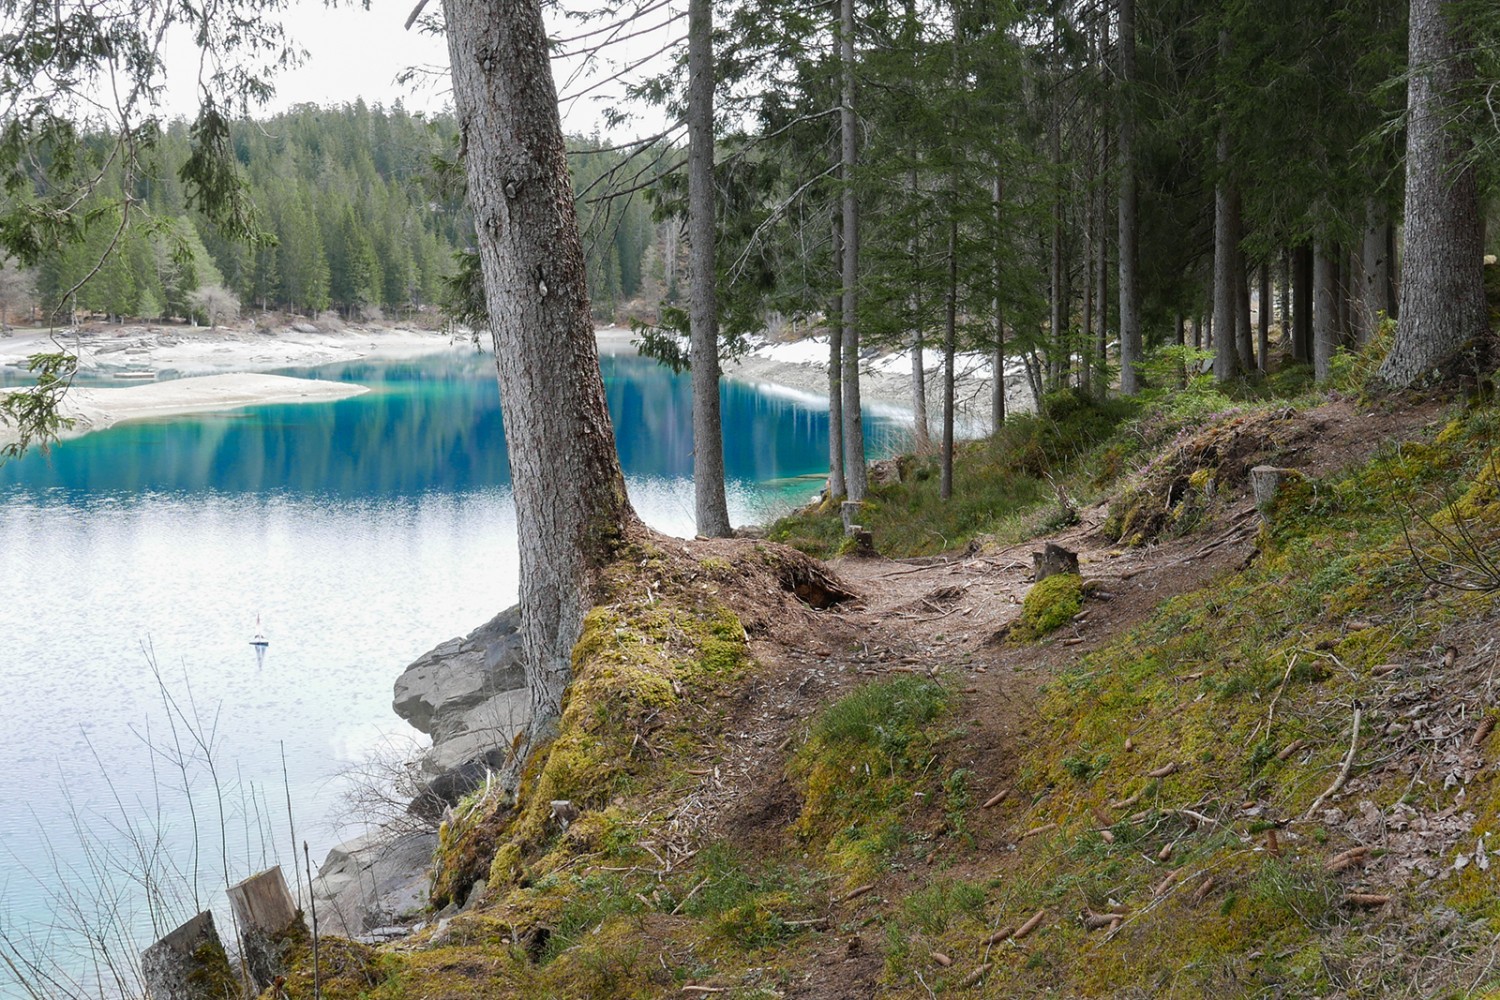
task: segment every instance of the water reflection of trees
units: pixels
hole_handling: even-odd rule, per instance
[[[366,385],[371,392],[331,404],[265,406],[246,411],[125,425],[58,445],[49,456],[34,455],[0,468],[0,483],[91,494],[155,491],[291,492],[351,497],[408,495],[434,491],[463,491],[508,485],[509,479],[499,401],[489,359],[478,355],[393,363],[357,363],[317,374]],[[606,386],[622,462],[629,477],[687,478],[692,474],[691,401],[688,380],[640,357],[605,357]],[[731,481],[754,483],[820,471],[826,464],[827,412],[811,405],[736,382],[723,383],[726,470]],[[892,431],[897,424],[876,418],[870,424]]]

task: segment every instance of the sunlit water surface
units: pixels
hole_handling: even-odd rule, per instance
[[[359,382],[373,391],[335,404],[276,406],[116,427],[0,467],[0,728],[0,936],[54,958],[75,947],[77,925],[110,923],[98,911],[119,909],[131,931],[144,939],[184,918],[222,888],[226,853],[231,877],[292,857],[286,794],[316,862],[358,822],[344,802],[341,771],[385,745],[415,736],[390,710],[392,683],[404,665],[442,640],[468,631],[516,598],[515,530],[492,361],[481,355],[448,355],[416,362],[362,363],[287,373]],[[642,358],[620,353],[604,358],[607,387],[632,501],[650,525],[678,535],[692,532],[690,398],[687,381]],[[726,382],[723,403],[731,515],[736,524],[763,520],[809,498],[821,484],[795,478],[826,468],[827,412],[814,401]],[[871,451],[882,451],[905,434],[898,418],[869,416]],[[270,644],[262,660],[249,644],[258,617]],[[139,884],[142,869],[163,873],[155,892]],[[153,916],[144,902],[156,896],[168,904]],[[212,746],[210,774],[199,740]]]

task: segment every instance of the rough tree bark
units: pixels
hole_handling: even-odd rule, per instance
[[[1224,384],[1238,375],[1238,361],[1236,349],[1236,311],[1235,295],[1239,283],[1236,277],[1238,239],[1234,224],[1238,214],[1235,194],[1229,181],[1221,178],[1215,189],[1215,223],[1214,284],[1212,329],[1215,340],[1214,374],[1217,381]],[[1217,144],[1217,157],[1221,169],[1226,169],[1230,155],[1228,127],[1221,123]],[[1227,46],[1227,36],[1221,37],[1221,48]]]
[[[1271,285],[1270,268],[1268,262],[1262,262],[1258,270],[1257,331],[1257,348],[1256,353],[1259,370],[1263,373],[1269,372],[1269,332],[1271,309]]]
[[[1474,166],[1466,158],[1470,144],[1450,127],[1458,111],[1455,91],[1474,77],[1473,36],[1454,24],[1455,5],[1437,0],[1410,0],[1407,154],[1403,266],[1398,329],[1392,348],[1377,376],[1392,387],[1405,388],[1431,373],[1445,378],[1458,374],[1460,355],[1487,334],[1488,320],[1483,288],[1483,221]]]
[[[625,531],[635,523],[616,453],[587,298],[585,264],[539,0],[444,0],[454,95],[495,351],[517,518],[523,639],[532,713],[530,737],[545,736],[560,713],[562,695],[571,675],[571,652],[594,594],[598,571],[609,561]]]
[[[1002,232],[1004,220],[1004,192],[1003,179],[998,170],[992,182],[997,239],[994,257],[995,277],[995,291],[993,299],[994,325],[994,340],[992,362],[991,400],[992,408],[992,432],[998,432],[1004,424],[1006,417],[1005,337],[1000,292],[1004,256],[998,251],[999,243],[998,234]]]
[[[844,298],[835,294],[828,303],[828,397],[828,499],[842,499],[850,493],[843,475],[843,322],[840,317]],[[843,230],[838,222],[838,217],[835,213],[832,222],[834,257],[834,274],[843,274]]]
[[[1366,225],[1361,244],[1361,262],[1357,322],[1359,341],[1363,345],[1378,333],[1382,312],[1388,316],[1392,311],[1388,298],[1390,283],[1390,262],[1387,252],[1387,224],[1384,208],[1372,197],[1366,201]]]
[[[1293,355],[1295,360],[1305,363],[1312,363],[1314,300],[1313,290],[1314,276],[1313,252],[1310,245],[1304,244],[1295,248],[1292,261],[1294,293],[1292,332]]]
[[[1141,358],[1142,347],[1138,277],[1138,192],[1134,149],[1135,125],[1131,88],[1135,77],[1135,55],[1134,0],[1119,0],[1119,38],[1122,91],[1118,96],[1120,115],[1117,144],[1120,184],[1118,195],[1119,215],[1119,280],[1121,367],[1121,392],[1129,396],[1139,391],[1139,378],[1135,367]]]
[[[925,340],[923,332],[920,303],[916,282],[908,300],[911,317],[910,349],[911,355],[913,419],[914,433],[913,448],[919,454],[925,454],[931,451],[931,444],[924,361]],[[919,262],[918,237],[915,228],[908,242],[908,255],[913,274],[917,273]],[[908,172],[908,193],[915,204],[918,186],[917,170],[913,169]]]
[[[1484,291],[1484,222],[1473,165],[1464,161],[1470,144],[1450,128],[1457,111],[1456,89],[1473,77],[1473,40],[1455,26],[1456,4],[1438,0],[1413,0],[1409,63],[1412,68],[1407,96],[1406,245],[1401,260],[1401,317],[1395,341],[1378,377],[1394,388],[1405,388],[1428,375],[1446,379],[1459,374],[1464,349],[1483,338],[1489,327]]]
[[[948,239],[947,283],[945,303],[943,398],[940,491],[941,499],[951,499],[953,488],[954,432],[956,335],[958,276],[957,249],[958,227],[955,204],[953,208],[955,213],[950,219]]]
[[[845,478],[848,500],[863,501],[867,492],[867,475],[860,395],[859,357],[860,344],[857,322],[858,238],[858,204],[853,175],[856,163],[857,135],[854,107],[855,89],[854,60],[854,0],[841,0],[839,37],[841,69],[841,119],[842,242],[842,376]]]
[[[1338,309],[1335,268],[1333,256],[1328,247],[1321,242],[1314,245],[1313,257],[1314,263],[1313,291],[1314,309],[1312,351],[1315,379],[1321,382],[1328,377],[1332,358],[1338,343],[1337,322]]]
[[[717,289],[714,165],[714,64],[712,46],[712,0],[690,0],[688,15],[688,82],[689,188],[688,220],[690,265],[690,332],[696,531],[706,537],[729,537],[733,532],[727,509],[720,401],[720,366],[718,354]]]

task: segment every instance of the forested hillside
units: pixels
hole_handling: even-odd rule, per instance
[[[264,120],[235,122],[230,139],[262,239],[249,242],[228,237],[195,206],[179,173],[190,154],[190,125],[180,119],[163,127],[150,143],[156,169],[137,173],[127,193],[119,169],[108,170],[89,199],[83,239],[61,244],[42,259],[34,274],[36,304],[44,313],[95,313],[113,318],[226,320],[241,310],[276,310],[313,315],[332,308],[346,317],[403,316],[443,301],[445,278],[455,272],[455,253],[473,245],[472,222],[449,167],[458,150],[457,126],[449,115],[428,117],[361,103],[335,109],[305,105]],[[640,294],[655,231],[644,199],[599,199],[598,179],[623,159],[594,140],[577,139],[572,160],[586,220],[595,214],[588,247],[590,287],[597,314],[607,319],[622,300]],[[99,135],[86,144],[81,157],[106,159],[114,139]],[[10,316],[17,316],[17,302],[7,302]]]

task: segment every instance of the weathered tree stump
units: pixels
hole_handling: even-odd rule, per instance
[[[257,990],[263,990],[285,971],[284,950],[278,943],[278,938],[298,921],[298,915],[279,865],[249,878],[226,890],[238,926],[244,965]]]
[[[1066,573],[1076,575],[1080,574],[1079,563],[1077,554],[1054,543],[1048,542],[1042,551],[1033,553],[1034,571],[1033,582],[1038,582],[1050,576]]]
[[[858,520],[862,507],[862,503],[858,501],[846,501],[840,503],[840,511],[844,527],[844,534],[851,537],[861,530],[861,526]]]
[[[1292,470],[1264,465],[1251,468],[1250,479],[1256,507],[1263,517],[1268,515],[1285,483],[1290,479],[1299,478],[1300,474]]]
[[[850,554],[856,557],[867,558],[872,558],[878,555],[873,542],[873,533],[856,524],[856,529],[852,534],[854,544]]]
[[[211,911],[203,911],[145,950],[141,956],[141,970],[147,994],[155,1000],[225,1000],[240,995],[240,986],[216,929]]]

